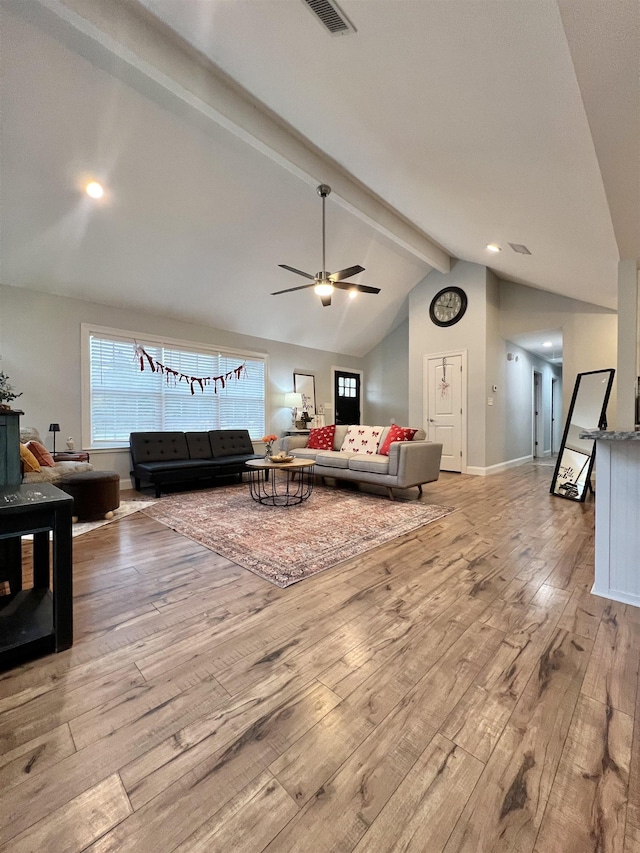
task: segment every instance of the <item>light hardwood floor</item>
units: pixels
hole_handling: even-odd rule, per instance
[[[445,474],[425,489],[423,501],[456,506],[454,514],[283,591],[138,513],[74,540],[75,643],[72,649],[0,675],[0,852],[38,851],[46,853],[160,853],[369,851],[593,853],[640,852],[640,748],[637,688],[640,641],[640,610],[593,597],[593,501],[580,505],[548,495],[552,467],[529,464],[489,478]]]

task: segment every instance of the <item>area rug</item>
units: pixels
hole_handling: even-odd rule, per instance
[[[131,500],[133,501],[121,501],[119,508],[114,511],[114,516],[110,519],[102,519],[95,521],[77,522],[72,525],[72,534],[73,538],[108,524],[126,517],[131,514],[149,507],[153,505],[156,501]]]
[[[126,517],[131,514],[144,509],[153,505],[155,501],[134,500],[130,501],[121,501],[119,508],[115,510],[112,518],[108,519],[102,519],[95,521],[77,522],[72,525],[72,538],[76,537],[108,524]],[[31,534],[26,534],[23,539],[28,540],[33,538]],[[50,532],[50,540],[52,537],[52,532]]]
[[[413,502],[391,501],[385,498],[334,489],[316,488],[308,502],[289,508],[265,506],[251,500],[247,485],[240,485],[163,497],[143,513],[282,588],[286,587],[453,512],[452,508]]]

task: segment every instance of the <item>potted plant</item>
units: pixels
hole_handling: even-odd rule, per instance
[[[8,376],[2,371],[0,371],[0,410],[6,411],[11,409],[9,402],[16,399],[22,395],[22,392],[18,393],[15,393],[13,388],[9,382]]]

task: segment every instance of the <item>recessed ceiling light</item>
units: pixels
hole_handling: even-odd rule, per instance
[[[486,246],[487,250],[496,253],[501,251],[501,247],[496,244],[492,243]]]
[[[553,342],[549,341],[544,341],[546,342],[543,342],[542,346],[546,348],[549,348],[553,346]]]
[[[531,255],[530,250],[523,244],[519,244],[509,243],[509,245],[513,250],[515,252],[521,254],[527,255]]]
[[[93,198],[96,199],[102,198],[104,194],[104,190],[101,184],[95,181],[91,181],[86,185],[85,190],[88,195]]]
[[[349,289],[349,298],[352,299],[356,298],[357,294],[357,292],[355,289],[351,289],[350,291]]]

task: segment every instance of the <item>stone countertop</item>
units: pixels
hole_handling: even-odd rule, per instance
[[[640,441],[640,431],[630,430],[623,431],[605,430],[590,430],[579,433],[579,438],[584,439],[592,439],[612,441]]]

